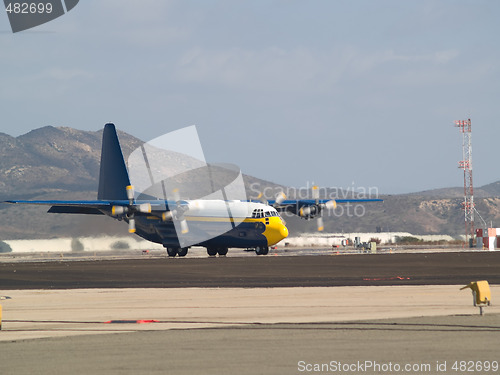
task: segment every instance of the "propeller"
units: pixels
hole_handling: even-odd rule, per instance
[[[286,195],[282,191],[276,196],[275,200],[274,207],[278,206],[286,199]]]
[[[319,203],[319,189],[316,185],[312,187],[312,198],[316,201],[314,205],[302,207],[299,212],[299,216],[303,217],[307,219],[311,219],[318,216],[317,221],[317,231],[324,231],[324,224],[321,212],[325,209],[331,210],[336,208],[336,200],[330,200],[324,203]]]
[[[172,192],[173,197],[176,202],[176,208],[172,210],[164,212],[162,215],[162,220],[164,221],[176,219],[179,220],[182,235],[189,232],[189,228],[186,219],[184,218],[184,214],[189,208],[182,205],[179,190],[178,188],[174,188]]]
[[[287,198],[284,192],[282,191],[278,193],[275,198],[275,202],[271,205],[276,208],[277,207]],[[264,196],[262,192],[260,192],[258,196],[255,198],[265,204],[268,204],[268,201]]]
[[[112,206],[111,212],[113,216],[117,216],[126,215],[129,225],[129,233],[136,233],[135,218],[135,213],[139,212],[142,213],[151,213],[151,204],[149,203],[136,204],[134,197],[134,190],[133,186],[129,185],[126,188],[127,197],[129,201],[128,205],[119,205]]]

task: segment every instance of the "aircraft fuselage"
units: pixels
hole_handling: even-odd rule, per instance
[[[182,218],[187,224],[189,231],[180,237],[179,230],[174,224],[174,220],[164,220],[153,212],[151,215],[135,216],[136,234],[147,240],[161,244],[168,249],[173,248],[180,249],[184,247],[179,238],[190,241],[188,246],[202,246],[207,248],[209,253],[212,249],[243,248],[252,248],[261,249],[265,253],[268,247],[277,243],[289,235],[284,221],[275,208],[262,203],[243,201],[204,200],[195,200],[193,201],[182,201],[190,208]],[[219,250],[223,252],[228,250]]]

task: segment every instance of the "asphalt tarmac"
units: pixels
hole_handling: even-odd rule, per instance
[[[196,258],[172,258],[77,261],[33,262],[8,262],[0,263],[0,284],[2,289],[68,289],[91,288],[168,288],[191,287],[281,287],[344,286],[405,285],[454,285],[467,284],[471,281],[486,279],[491,284],[500,284],[500,252],[480,251],[482,252],[456,252],[436,253],[328,255],[318,256],[267,256]]]
[[[10,339],[0,342],[0,374],[265,374],[398,374],[499,374],[500,315],[495,305],[500,281],[500,252],[459,252],[433,254],[336,255],[323,256],[157,259],[143,259],[104,261],[0,262],[1,295],[12,295],[13,299],[4,302],[4,334],[24,333],[16,325],[36,324],[30,333],[44,330],[39,325],[50,324],[53,330],[67,336],[36,339]],[[143,314],[152,303],[158,304],[156,314],[190,314],[186,327],[156,330],[153,326],[142,325],[140,330],[127,325],[113,333],[75,336],[58,327],[58,317],[81,313],[87,314],[127,312],[135,304]],[[459,291],[459,286],[484,278],[492,285],[492,306],[483,317],[471,304],[470,291]],[[198,320],[222,321],[240,316],[243,323],[201,328],[192,322]],[[40,321],[15,320],[11,315],[43,317]],[[127,288],[146,288],[134,298],[128,298]],[[88,304],[84,297],[94,289],[99,298]],[[184,318],[180,316],[164,322],[163,326]],[[10,302],[19,304],[17,309],[8,310]],[[98,310],[109,302],[112,310]],[[68,299],[61,303],[58,294]],[[78,320],[78,324],[96,323]],[[113,295],[119,303],[110,301]],[[100,288],[111,288],[104,293]]]

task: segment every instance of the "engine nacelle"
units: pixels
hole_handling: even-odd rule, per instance
[[[112,210],[111,212],[113,216],[117,216],[125,214],[129,212],[129,211],[128,207],[124,206],[112,206]]]
[[[321,206],[317,205],[310,205],[312,206],[308,206],[302,207],[299,211],[299,216],[306,219],[311,219],[315,217],[320,214],[321,210]]]

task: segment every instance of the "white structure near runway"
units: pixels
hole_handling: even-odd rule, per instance
[[[47,252],[64,253],[82,251],[97,252],[101,251],[124,250],[130,249],[137,250],[143,250],[164,249],[162,245],[143,240],[136,240],[135,237],[112,237],[108,236],[104,237],[89,237],[71,238],[49,239],[25,240],[4,240],[11,248],[13,253],[43,253]]]
[[[456,239],[448,235],[416,235],[406,232],[388,232],[378,233],[374,232],[372,233],[323,233],[311,234],[309,233],[287,238],[278,244],[278,247],[287,245],[299,247],[316,246],[329,247],[335,245],[342,245],[342,241],[349,239],[353,241],[356,237],[360,237],[360,242],[369,242],[370,240],[375,238],[380,239],[381,243],[395,243],[398,236],[399,237],[414,237],[424,241],[438,241],[442,240],[449,241]]]
[[[104,236],[102,237],[86,237],[53,239],[19,240],[7,240],[3,241],[11,247],[13,253],[44,253],[49,252],[53,253],[86,252],[90,252],[130,250],[164,250],[162,245],[154,243],[134,237],[118,237]],[[454,238],[448,235],[416,235],[406,232],[395,232],[387,233],[334,233],[300,234],[296,236],[290,237],[278,243],[278,247],[292,246],[293,247],[330,247],[334,245],[341,245],[343,240],[349,239],[353,241],[356,237],[360,237],[360,242],[368,242],[374,238],[380,239],[382,243],[395,242],[397,237],[402,237],[411,236],[425,241],[454,240]]]

